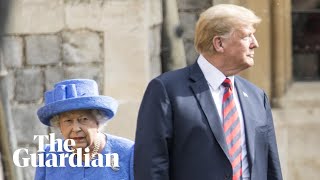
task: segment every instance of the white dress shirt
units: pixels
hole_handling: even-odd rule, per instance
[[[222,125],[223,123],[222,112],[222,101],[225,87],[221,84],[226,78],[226,76],[220,71],[206,60],[201,54],[198,58],[197,62],[207,81],[215,104],[220,117],[220,121]],[[243,179],[250,178],[250,175],[248,163],[247,148],[246,148],[244,123],[241,106],[239,101],[238,94],[236,88],[234,88],[234,76],[227,77],[231,80],[232,84],[233,95],[238,113],[239,115],[241,130],[242,152],[242,177]]]

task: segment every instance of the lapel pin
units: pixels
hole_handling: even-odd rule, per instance
[[[245,97],[249,97],[248,96],[244,91],[243,94]]]

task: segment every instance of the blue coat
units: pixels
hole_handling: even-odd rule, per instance
[[[119,156],[119,165],[120,167],[118,171],[113,170],[111,167],[71,167],[69,161],[67,157],[65,157],[65,167],[37,167],[36,169],[35,180],[55,180],[59,179],[74,180],[94,180],[98,179],[109,180],[133,180],[133,142],[124,138],[119,137],[107,134],[107,142],[105,147],[101,153],[102,155],[110,153],[117,153]],[[52,152],[58,156],[58,165],[60,164],[59,155],[65,153],[71,155],[71,152]],[[48,156],[43,160],[45,161],[52,158],[52,156]],[[47,147],[44,153],[49,153],[49,147]],[[105,155],[103,160],[104,166],[105,166]]]

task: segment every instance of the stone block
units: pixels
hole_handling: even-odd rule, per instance
[[[69,0],[65,2],[65,18],[66,26],[72,29],[77,29],[86,28],[101,31],[105,31],[116,26],[118,30],[125,29],[135,30],[141,26],[147,27],[149,22],[147,18],[150,12],[146,11],[148,3],[144,0],[137,0],[105,1],[87,1]]]
[[[11,7],[7,22],[8,22],[6,29],[8,33],[12,34],[16,34],[51,33],[59,32],[64,26],[65,19],[64,5],[64,1],[60,0],[49,1],[43,0],[19,0],[15,1],[11,1]]]
[[[18,68],[22,66],[23,62],[23,40],[21,37],[15,36],[7,36],[2,39],[3,41],[3,54],[4,64],[5,64],[7,68]]]
[[[16,85],[15,81],[14,72],[12,71],[8,71],[8,75],[6,76],[7,80],[7,86],[8,84],[7,88],[8,96],[9,100],[12,100],[14,97],[14,95],[15,83]]]
[[[15,96],[15,100],[20,102],[24,102],[39,101],[43,97],[44,87],[43,88],[44,81],[42,73],[39,69],[25,69],[23,70],[18,70],[16,73],[16,79]]]
[[[32,36],[28,36],[25,38],[26,42],[26,60],[28,65],[44,65],[55,64],[59,62],[61,58],[61,47],[60,49],[61,43],[61,38],[56,35],[30,35]]]
[[[207,9],[207,8],[212,6],[212,0],[203,0],[199,1],[195,0],[177,0],[177,4],[179,9],[184,10],[192,10]]]
[[[187,64],[190,65],[194,63],[198,57],[199,55],[196,51],[194,47],[193,41],[188,40],[184,40],[184,44],[186,55]]]
[[[29,166],[25,167],[15,167],[21,170],[24,179],[34,179],[35,172],[36,168],[31,166],[30,161],[29,162]],[[21,145],[17,148],[19,149],[21,148],[28,149],[28,155],[23,149],[19,155],[19,157],[22,159],[22,158],[30,158],[30,154],[38,152],[37,151],[37,147],[33,145],[34,146],[30,145],[26,144],[27,145]],[[23,165],[23,163],[21,159],[20,164]]]
[[[163,15],[162,4],[162,0],[151,0],[153,1],[149,1],[150,9],[149,21],[149,26],[152,26],[150,27],[161,24],[163,20]]]
[[[45,75],[45,87],[46,91],[49,90],[53,89],[55,83],[56,83],[64,79],[64,72],[63,67],[59,66],[55,67],[50,67],[48,68],[44,71]]]
[[[68,79],[72,79],[76,78],[77,79],[86,78],[96,80],[100,88],[98,89],[102,91],[103,84],[103,65],[77,65],[79,66],[66,67],[64,71],[65,71],[65,78]]]
[[[186,39],[193,39],[194,37],[195,27],[197,19],[197,17],[196,13],[190,12],[180,12],[179,14],[180,22],[183,28],[183,38]]]
[[[84,31],[79,31],[77,32],[63,32],[62,34],[63,46],[62,44],[63,51],[62,49],[63,61],[65,63],[72,64],[85,63],[96,62],[100,62],[102,61],[101,48],[101,40],[98,33],[94,32]]]
[[[140,29],[136,29],[134,32],[130,32],[130,30],[120,31],[116,27],[106,32],[105,39],[105,67],[104,71],[105,93],[117,98],[129,100],[134,100],[141,99],[146,86],[150,79],[150,61],[148,45],[148,36],[146,36],[149,32],[149,30]],[[125,39],[126,42],[119,41],[119,39]],[[128,91],[128,87],[130,87],[130,91]]]
[[[139,107],[140,107],[140,101],[123,101],[119,100],[119,107],[117,113],[113,119],[109,121],[105,127],[104,126],[103,131],[112,134],[119,136],[121,136],[129,139],[134,140],[135,135],[136,119]]]
[[[36,113],[39,107],[39,106],[28,104],[30,105],[16,105],[12,107],[12,116],[14,123],[15,131],[17,139],[18,144],[37,144],[38,142],[33,140],[35,134],[36,135],[47,135],[47,126],[44,125],[39,121]]]

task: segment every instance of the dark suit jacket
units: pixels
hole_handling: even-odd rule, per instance
[[[224,136],[218,113],[207,82],[199,66],[196,63],[191,66],[178,70],[166,73],[152,80],[147,87],[139,112],[136,133],[136,137],[134,157],[134,174],[136,180],[215,180],[232,179],[232,167],[228,158],[227,147]],[[249,162],[250,172],[252,180],[278,180],[282,179],[271,109],[266,94],[260,89],[241,77],[235,76],[235,83],[243,113]]]

